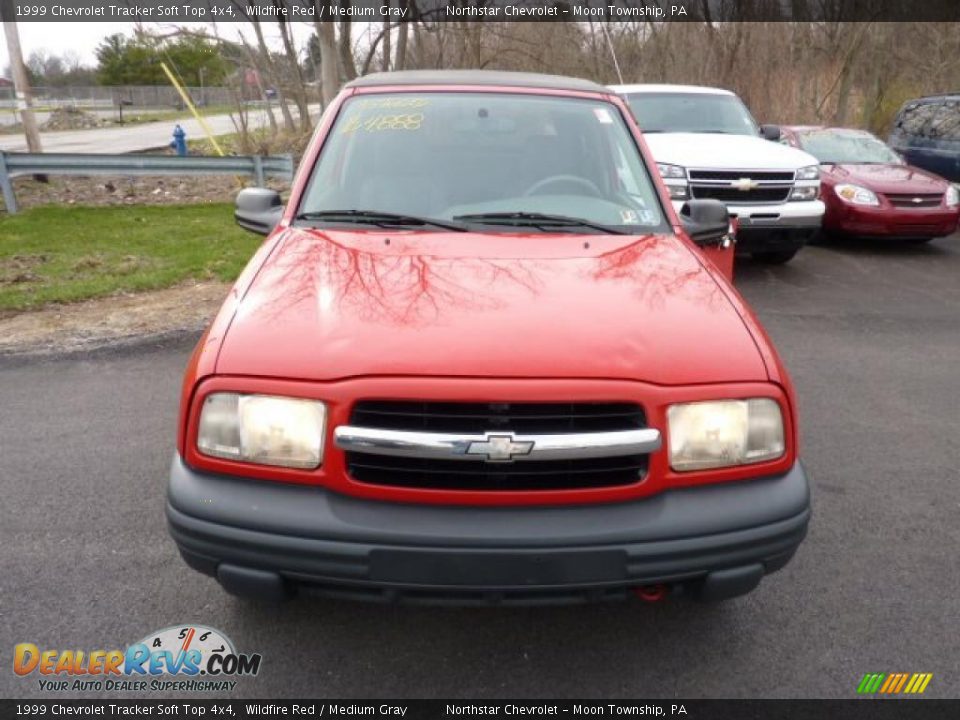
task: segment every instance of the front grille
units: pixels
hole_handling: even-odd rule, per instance
[[[371,484],[413,488],[491,491],[550,490],[621,486],[639,482],[646,470],[647,462],[645,455],[580,460],[496,463],[405,458],[347,452],[348,473],[357,481]]]
[[[523,461],[508,463],[412,458],[348,451],[346,455],[347,472],[357,482],[396,487],[434,489],[491,491],[551,490],[624,486],[640,482],[647,470],[647,455],[631,455],[597,459]],[[623,403],[469,403],[390,401],[362,401],[353,408],[350,425],[381,429],[482,435],[487,432],[511,432],[522,435],[534,434],[587,433],[637,429],[647,426],[643,410],[635,404]]]
[[[942,198],[942,194],[911,194],[899,193],[895,194],[889,193],[884,195],[890,203],[896,207],[911,208],[922,208],[937,207],[941,204]]]
[[[692,196],[697,199],[712,199],[739,204],[774,203],[786,201],[791,191],[791,187],[760,187],[745,191],[730,187],[710,185],[691,185]]]
[[[382,429],[479,434],[489,431],[511,431],[518,434],[581,433],[639,429],[645,427],[644,413],[638,405],[626,403],[465,403],[443,402],[364,401],[355,404],[350,420],[352,425]]]
[[[794,172],[790,171],[740,171],[734,170],[730,171],[726,170],[694,170],[689,170],[689,176],[691,180],[731,180],[735,181],[747,177],[756,181],[767,181],[790,182],[794,181]]]

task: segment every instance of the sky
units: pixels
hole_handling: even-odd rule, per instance
[[[94,50],[104,37],[116,33],[133,34],[133,23],[125,22],[18,22],[23,55],[25,59],[34,51],[45,50],[52,54],[62,55],[68,51],[76,53],[85,64],[96,65]],[[222,23],[217,26],[223,38],[236,39],[240,30],[250,36],[252,32],[241,23]],[[291,23],[298,47],[302,47],[314,30],[312,23]],[[280,49],[279,33],[270,30],[269,23],[263,23],[269,45]],[[4,36],[0,32],[0,73],[9,63]],[[165,23],[144,23],[145,28],[171,32],[175,26]],[[181,23],[176,26],[205,27],[206,23]]]

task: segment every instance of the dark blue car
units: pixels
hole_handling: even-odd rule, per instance
[[[941,176],[955,183],[960,183],[960,92],[927,97],[909,101],[899,110],[888,143],[905,158],[908,163]]]

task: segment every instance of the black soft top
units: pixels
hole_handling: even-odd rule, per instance
[[[346,88],[361,88],[394,85],[455,85],[500,86],[564,90],[610,94],[610,90],[592,81],[556,75],[503,71],[465,70],[418,70],[374,73],[356,79],[346,84]]]

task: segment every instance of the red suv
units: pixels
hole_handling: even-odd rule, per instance
[[[761,327],[716,263],[731,255],[727,210],[716,200],[690,200],[678,216],[625,103],[603,87],[585,81],[541,75],[466,71],[371,75],[348,84],[326,111],[285,206],[271,190],[251,189],[239,194],[236,215],[241,225],[268,235],[198,345],[186,371],[167,509],[170,530],[186,562],[238,595],[280,599],[299,591],[365,599],[494,604],[601,600],[637,593],[651,600],[677,588],[710,600],[742,594],[789,561],[805,534],[810,514],[808,483],[798,459],[794,393],[784,368]]]

